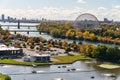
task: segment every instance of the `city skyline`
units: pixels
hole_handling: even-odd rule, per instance
[[[108,4],[108,0],[18,0],[20,1],[12,0],[1,0],[0,3],[0,14],[10,15],[12,17],[21,18],[25,17],[29,19],[37,19],[44,18],[52,20],[75,20],[78,15],[85,13],[90,13],[94,15],[99,19],[97,20],[103,20],[103,18],[107,18],[111,20],[120,21],[120,1],[118,0],[110,0]]]

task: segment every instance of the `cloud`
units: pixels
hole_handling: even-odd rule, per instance
[[[77,0],[78,3],[86,3],[86,1],[84,0]]]
[[[117,5],[113,6],[113,8],[118,9],[120,9],[120,5]]]
[[[0,14],[5,14],[5,15],[7,19],[7,16],[16,17],[17,19],[20,18],[18,19],[25,17],[29,19],[36,19],[34,18],[39,19],[44,18],[48,19],[57,20],[68,20],[73,19],[73,21],[76,17],[76,15],[70,15],[77,12],[81,9],[77,8],[71,9],[67,9],[52,7],[45,7],[41,9],[0,9]]]
[[[86,9],[78,7],[76,7],[69,9],[62,8],[52,7],[43,7],[45,8],[37,9],[29,9],[31,8],[27,9],[0,9],[0,14],[5,14],[6,18],[8,17],[6,16],[17,17],[15,18],[19,19],[23,17],[26,17],[28,19],[36,19],[34,18],[38,19],[45,18],[49,20],[75,20],[77,17],[78,16],[81,14],[86,13],[90,13],[94,15],[99,19],[97,20],[103,20],[103,18],[108,18],[109,20],[113,20],[111,19],[118,21],[120,21],[120,11],[117,6],[117,10],[115,7],[113,7],[111,9],[103,7],[99,7],[94,9]]]
[[[110,9],[99,7],[95,10],[96,9],[92,9],[85,12],[90,13],[94,15],[99,19],[97,20],[103,20],[103,18],[108,18],[109,20],[120,21],[120,17],[119,13],[120,15],[120,10],[118,9],[112,8]]]
[[[98,10],[106,10],[106,8],[104,7],[98,7]]]

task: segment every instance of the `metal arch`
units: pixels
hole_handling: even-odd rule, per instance
[[[78,21],[81,17],[82,16],[86,16],[84,15],[89,16],[90,16],[94,18],[98,25],[98,28],[100,26],[99,22],[97,18],[97,17],[92,14],[88,13],[84,13],[84,14],[79,15],[75,20],[73,24],[74,27],[77,22],[77,19]]]
[[[79,19],[80,17],[84,15],[88,15],[93,17],[98,21],[97,17],[92,14],[88,13],[86,13],[79,15],[75,20],[75,21]]]

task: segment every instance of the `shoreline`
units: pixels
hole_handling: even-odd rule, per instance
[[[81,57],[78,59],[77,58],[71,61],[68,61],[68,60],[64,62],[63,62],[63,60],[61,60],[61,59],[64,59],[65,60],[65,58],[64,57],[67,57],[67,58],[73,58],[76,57],[76,56],[73,57],[73,56],[64,56],[64,57],[62,56],[63,58],[62,58],[60,56],[56,58],[61,58],[61,59],[59,59],[61,61],[49,62],[49,63],[39,63],[39,62],[19,62],[12,59],[5,59],[5,60],[0,60],[0,65],[2,66],[3,65],[4,66],[4,65],[16,65],[16,66],[31,66],[31,67],[39,67],[39,66],[50,66],[50,65],[64,65],[64,64],[71,64],[77,61],[94,61],[95,59],[93,59],[86,57],[83,60]],[[120,69],[120,64],[111,63],[111,62],[103,62],[104,63],[96,64],[97,67],[99,67],[99,68],[109,69],[110,70],[110,69]],[[8,62],[6,62],[7,60]],[[78,56],[79,57],[79,56]],[[83,56],[82,57],[83,57]]]
[[[104,63],[97,65],[98,67],[111,70],[112,69],[120,69],[120,64],[108,63],[104,62]]]
[[[88,60],[90,61],[95,59],[93,59],[88,57],[82,56],[58,56],[53,58],[60,60],[58,61],[53,61],[48,63],[36,62],[19,62],[15,60],[11,59],[6,59],[0,60],[0,64],[6,64],[11,65],[15,65],[28,66],[34,66],[32,67],[37,66],[41,66],[52,65],[56,65],[67,64],[71,64],[77,61],[81,61],[79,60],[83,61]]]

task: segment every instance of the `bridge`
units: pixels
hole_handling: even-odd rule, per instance
[[[34,25],[29,25],[31,24],[27,25],[29,24],[25,25],[20,25],[20,21],[18,21],[17,25],[15,24],[16,25],[10,24],[6,24],[8,25],[4,24],[0,25],[0,26],[4,27],[8,27],[9,30],[9,27],[17,27],[17,29],[20,29],[22,27],[28,27],[29,30],[31,26],[32,27],[36,27],[37,25],[38,24]]]
[[[18,24],[9,24],[11,25],[7,24],[8,25],[4,24],[0,25],[2,27],[7,27],[7,28],[10,32],[14,32],[15,35],[17,32],[27,32],[28,35],[29,33],[30,32],[40,32],[38,33],[42,34],[40,33],[44,31],[31,30],[30,27],[36,27],[37,25],[38,24],[34,25],[27,24],[23,25],[20,25],[20,22],[18,20]],[[16,30],[10,30],[10,27],[16,27],[18,29]],[[21,27],[28,27],[28,29],[24,30],[25,29],[21,29]]]
[[[36,27],[38,25],[20,25],[18,26],[25,27]],[[2,25],[0,26],[9,27],[15,27],[19,25]]]
[[[30,32],[40,32],[38,33],[42,34],[40,33],[44,31],[33,30],[29,30],[31,29],[27,30],[29,29],[25,30],[9,30],[10,32],[14,32],[15,35],[17,32],[27,32],[28,35],[29,33]]]

